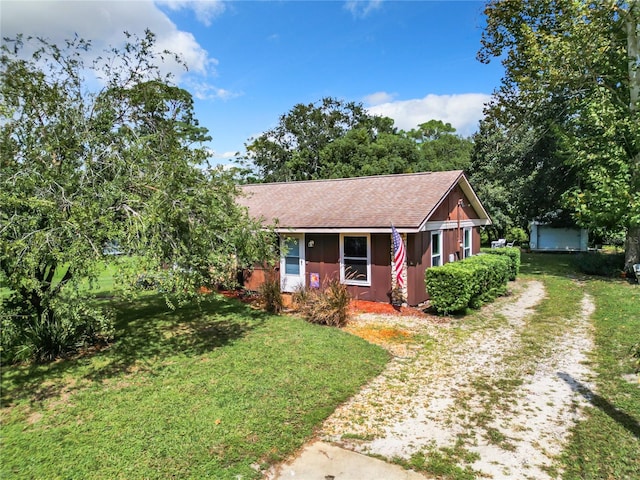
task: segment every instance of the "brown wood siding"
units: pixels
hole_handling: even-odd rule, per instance
[[[463,206],[460,210],[460,220],[466,220],[472,218],[476,218],[477,216],[467,197],[459,186],[456,186],[436,209],[434,213],[429,217],[429,221],[434,221],[457,220],[458,216],[458,202],[461,198],[463,202]]]
[[[472,254],[475,255],[479,253],[480,252],[481,244],[481,240],[480,227],[476,227],[472,229]]]
[[[390,302],[391,286],[391,234],[371,234],[371,286],[349,286],[350,294],[355,298],[386,303]],[[309,277],[311,273],[319,273],[321,285],[332,278],[340,278],[340,234],[305,234],[306,275],[305,284],[309,286]],[[414,234],[407,234],[407,304],[416,305],[426,301],[429,297],[425,288],[424,279],[426,270],[431,267],[431,230]],[[449,263],[449,254],[457,252],[458,238],[457,228],[443,231],[443,250],[442,255],[443,263]],[[256,291],[264,279],[264,272],[258,266],[253,273],[244,278],[245,287]],[[477,254],[480,250],[480,227],[472,228],[472,253]],[[313,242],[313,247],[309,247],[309,242]]]
[[[260,287],[265,281],[267,272],[266,271],[266,267],[262,266],[255,266],[252,270],[247,269],[243,270],[240,275],[239,281],[246,290],[253,291],[258,291]]]
[[[407,235],[407,303],[410,305],[416,305],[425,301],[429,298],[426,292],[424,281],[425,270],[430,267],[430,232],[419,232],[421,233]]]
[[[340,278],[339,247],[339,234],[305,234],[306,276],[306,287],[310,285],[309,278],[311,273],[319,273],[321,285],[333,278]],[[313,247],[309,247],[310,242],[313,242]]]
[[[371,248],[371,286],[349,286],[349,291],[352,296],[357,299],[380,302],[390,302],[391,286],[391,234],[370,234]]]
[[[453,255],[453,261],[461,259],[459,245],[459,236],[458,229],[451,229],[443,231],[443,263],[450,263],[451,260],[450,255]]]

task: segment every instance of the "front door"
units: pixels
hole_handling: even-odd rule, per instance
[[[280,267],[281,277],[281,290],[284,292],[293,292],[300,287],[305,287],[305,258],[304,253],[305,249],[304,238],[304,234],[290,234],[281,236],[281,263]]]

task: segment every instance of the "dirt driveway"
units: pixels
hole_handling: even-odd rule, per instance
[[[546,295],[542,282],[518,280],[512,294],[483,309],[474,321],[376,314],[360,314],[350,323],[348,330],[383,345],[395,356],[384,372],[360,392],[339,408],[325,423],[320,433],[322,439],[359,452],[402,461],[433,471],[436,467],[453,469],[470,477],[534,479],[556,478],[558,472],[553,459],[561,452],[571,427],[580,417],[586,401],[579,392],[591,387],[593,375],[588,366],[588,354],[592,348],[589,319],[594,307],[590,297],[585,294],[576,316],[547,325],[535,315],[536,308]]]

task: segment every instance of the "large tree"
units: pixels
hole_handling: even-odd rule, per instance
[[[490,115],[481,121],[479,131],[474,138],[474,149],[469,169],[470,179],[491,215],[493,222],[491,229],[495,238],[504,238],[512,227],[516,227],[526,230],[532,220],[550,222],[560,226],[574,225],[562,197],[568,189],[579,185],[575,170],[566,161],[565,154],[558,144],[559,140],[552,127],[542,132],[526,124],[508,130]]]
[[[362,104],[329,98],[325,98],[313,104],[298,104],[280,118],[278,125],[247,143],[246,154],[239,158],[239,163],[245,167],[244,176],[247,181],[287,181],[433,171],[452,169],[464,169],[469,163],[473,142],[456,135],[454,127],[437,120],[431,120],[408,132],[398,131],[391,118],[368,114]]]
[[[509,2],[491,1],[486,8],[487,26],[483,36],[480,59],[487,62],[493,57],[501,58],[505,67],[505,77],[487,113],[488,118],[501,126],[507,139],[513,133],[519,135],[528,129],[532,134],[532,145],[546,136],[552,136],[558,153],[555,158],[575,173],[578,182],[568,184],[563,196],[563,204],[571,209],[574,219],[584,226],[595,228],[624,228],[626,232],[626,268],[640,261],[640,114],[638,93],[640,89],[638,70],[640,63],[640,9],[636,0],[594,2],[563,0],[514,0]]]
[[[89,42],[76,38],[59,47],[41,39],[4,39],[0,61],[2,106],[0,132],[0,269],[12,296],[3,305],[3,342],[8,330],[32,340],[32,357],[46,359],[65,353],[70,347],[109,332],[109,320],[104,311],[86,298],[86,287],[104,265],[107,245],[115,245],[128,255],[121,262],[124,284],[130,286],[141,272],[146,272],[145,282],[180,295],[188,295],[202,285],[214,285],[232,277],[238,265],[261,258],[269,247],[260,229],[235,202],[236,186],[226,172],[206,169],[207,151],[201,143],[209,138],[194,116],[191,94],[171,83],[170,77],[162,74],[157,62],[169,52],[158,52],[151,31],[142,37],[127,35],[125,47],[94,56]]]
[[[280,117],[278,125],[254,139],[246,146],[247,153],[239,161],[251,170],[247,172],[249,177],[259,181],[281,181],[304,180],[319,178],[322,167],[321,153],[325,147],[354,128],[367,128],[372,118],[366,112],[362,105],[355,102],[344,102],[327,96],[317,103],[305,104],[297,104],[288,112]]]
[[[473,142],[469,139],[456,134],[456,129],[449,123],[433,119],[419,125],[405,134],[416,142],[420,155],[418,171],[428,171],[465,170],[469,167],[471,155],[473,148]]]
[[[254,139],[247,145],[246,152],[239,162],[246,167],[245,178],[250,181],[289,181],[409,172],[418,164],[418,152],[413,142],[396,131],[391,118],[369,115],[362,104],[326,97],[312,104],[298,104],[280,118],[278,125]]]
[[[393,120],[385,117],[372,117],[368,125],[351,129],[342,136],[327,144],[321,153],[321,167],[316,178],[340,178],[375,175],[407,173],[417,171],[421,162],[420,152],[416,147],[415,143],[401,134],[397,133],[393,127]]]

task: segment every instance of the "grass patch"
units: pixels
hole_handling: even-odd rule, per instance
[[[595,298],[596,310],[591,320],[595,328],[595,362],[597,393],[583,389],[582,393],[588,396],[593,407],[587,410],[585,419],[574,428],[572,438],[563,456],[564,479],[640,478],[640,387],[623,379],[623,375],[633,373],[633,364],[628,352],[632,344],[640,340],[640,287],[621,280],[606,280],[593,278],[586,282],[585,289]]]
[[[566,310],[569,306],[566,296],[578,295],[569,279],[580,278],[579,291],[589,293],[595,302],[596,312],[591,316],[595,345],[591,367],[597,372],[595,393],[581,385],[576,386],[589,401],[592,407],[586,410],[586,418],[574,427],[570,441],[561,458],[560,465],[565,479],[640,478],[640,389],[637,384],[630,383],[622,377],[633,372],[633,362],[629,354],[630,347],[640,340],[640,287],[623,279],[606,279],[578,274],[575,269],[575,255],[529,254],[523,256],[523,267],[521,271],[532,278],[540,278],[546,283],[547,290],[559,300],[544,304],[537,315],[542,322],[552,317],[556,311]]]
[[[479,455],[475,453],[470,452],[463,447],[463,442],[458,442],[454,447],[450,448],[430,449],[426,454],[422,452],[415,452],[408,461],[398,458],[393,459],[395,462],[407,468],[429,473],[440,479],[453,480],[473,480],[477,478],[478,472],[467,466],[461,466],[460,464],[470,465],[479,459]]]
[[[301,446],[335,407],[357,391],[361,385],[382,371],[389,355],[380,348],[338,330],[310,324],[299,319],[267,315],[232,300],[214,297],[201,305],[167,311],[163,298],[148,296],[133,303],[112,304],[117,310],[117,340],[109,348],[50,365],[2,367],[2,478],[128,478],[260,478],[257,469],[281,460]]]

